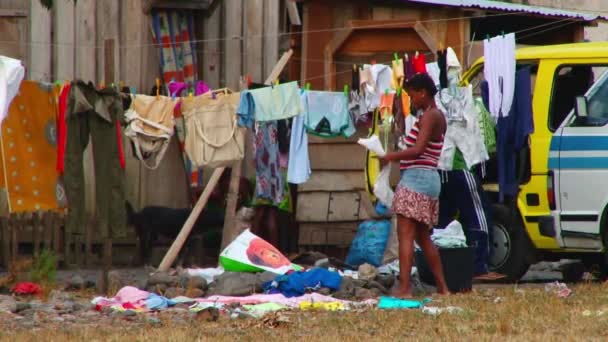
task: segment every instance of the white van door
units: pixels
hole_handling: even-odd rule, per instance
[[[574,109],[553,136],[550,149],[549,169],[554,172],[555,194],[557,201],[554,215],[561,231],[560,236],[565,246],[570,248],[591,249],[602,249],[602,238],[600,234],[600,222],[608,200],[608,74],[604,74],[587,93],[588,105],[588,115],[584,117],[578,116]]]

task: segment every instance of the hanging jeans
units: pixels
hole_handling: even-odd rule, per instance
[[[468,245],[474,248],[475,252],[474,265],[475,276],[487,273],[490,254],[491,212],[490,204],[486,197],[479,180],[475,174],[465,170],[455,170],[453,171],[440,171],[443,180],[439,202],[439,221],[438,228],[444,228],[453,220],[457,217],[458,221],[462,224],[467,240]]]
[[[83,165],[83,155],[91,137],[94,165],[96,198],[95,203],[97,224],[96,235],[105,238],[112,237],[117,238],[126,237],[126,199],[125,172],[121,165],[121,143],[117,134],[121,130],[116,124],[123,112],[122,104],[117,95],[113,96],[107,92],[101,93],[90,86],[82,84],[78,86],[73,85],[72,89],[76,88],[81,92],[74,94],[70,94],[70,100],[68,108],[70,115],[66,118],[67,124],[67,137],[64,180],[69,207],[66,225],[66,234],[83,234],[86,223],[85,196],[85,177]]]

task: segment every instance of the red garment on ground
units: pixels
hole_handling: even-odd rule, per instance
[[[15,285],[12,290],[13,293],[19,295],[35,295],[39,294],[42,290],[40,286],[37,284],[29,282],[23,282]]]
[[[418,56],[413,56],[412,61],[415,73],[427,73],[425,55],[423,54],[418,54]]]
[[[56,122],[57,140],[57,164],[56,169],[61,176],[64,172],[64,162],[67,138],[67,126],[65,118],[67,106],[68,96],[72,85],[68,83],[63,87],[59,96],[58,103],[58,114]]]

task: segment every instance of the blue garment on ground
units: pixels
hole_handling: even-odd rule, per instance
[[[161,310],[166,309],[177,304],[173,301],[165,297],[152,293],[150,293],[149,297],[145,300],[146,306],[149,310]]]
[[[280,275],[273,281],[263,284],[264,291],[268,293],[280,293],[287,297],[297,297],[305,294],[308,289],[315,290],[322,288],[328,288],[332,290],[339,290],[342,278],[337,272],[333,272],[323,268],[315,268],[308,271],[295,272],[285,275]]]
[[[421,308],[428,303],[432,301],[428,297],[421,301],[405,299],[401,299],[392,297],[381,296],[378,305],[378,309],[416,309]]]
[[[451,171],[442,171],[446,176],[441,186],[440,202],[439,209],[439,222],[437,228],[443,229],[458,216],[458,221],[462,224],[467,240],[468,245],[475,248],[475,275],[487,274],[490,254],[489,234],[492,226],[491,221],[491,205],[486,196],[481,185],[481,182],[475,174],[466,170],[453,170]]]
[[[383,259],[387,243],[390,235],[391,225],[389,220],[369,220],[360,224],[355,237],[351,245],[348,255],[346,259],[346,263],[354,266],[358,266],[367,263],[377,267],[381,266]]]

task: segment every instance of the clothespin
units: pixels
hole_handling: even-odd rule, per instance
[[[401,90],[402,90],[400,86],[398,87],[397,88],[397,96],[400,96],[401,94]]]
[[[441,40],[439,43],[439,50],[442,51],[444,50],[443,42]]]
[[[372,65],[375,65],[376,64],[376,60],[374,59],[372,59],[371,62]]]
[[[62,83],[60,80],[56,80],[58,81],[55,81],[55,86],[60,87],[61,87]]]
[[[348,85],[344,85],[344,94],[347,98],[349,93],[349,89]]]
[[[105,87],[105,82],[103,81],[101,81],[99,87],[100,89],[104,89]]]
[[[406,53],[404,53],[404,61],[407,62],[409,61],[409,55]]]
[[[124,83],[121,79],[121,81],[119,81],[119,90],[120,90],[124,87]]]
[[[389,88],[386,88],[385,91],[385,95],[387,95],[388,97],[389,92]]]
[[[486,38],[489,42],[490,38],[489,34],[486,34]]]
[[[158,78],[156,78],[156,96],[158,100],[160,96],[160,79]]]
[[[131,86],[130,88],[131,94],[135,96],[136,94],[136,88],[135,86]]]
[[[275,80],[275,86],[278,86],[279,84],[279,79]]]
[[[112,83],[110,84],[110,88],[115,89],[115,85],[116,84]]]
[[[353,70],[356,71],[357,71],[357,65],[355,64],[353,64]]]
[[[190,99],[192,100],[193,98],[193,92],[191,91],[189,91],[189,96],[188,94],[189,98]]]
[[[419,55],[419,51],[416,51],[415,54],[415,58],[418,58]]]
[[[310,83],[306,83],[305,86],[306,91],[310,91]]]
[[[251,75],[247,74],[249,75],[246,75],[247,81],[247,85],[248,89],[250,87],[252,83],[252,79]]]
[[[501,31],[501,32],[503,39],[505,35],[504,31]]]
[[[394,58],[395,62],[399,63],[399,61],[398,54],[396,53],[394,53]]]

